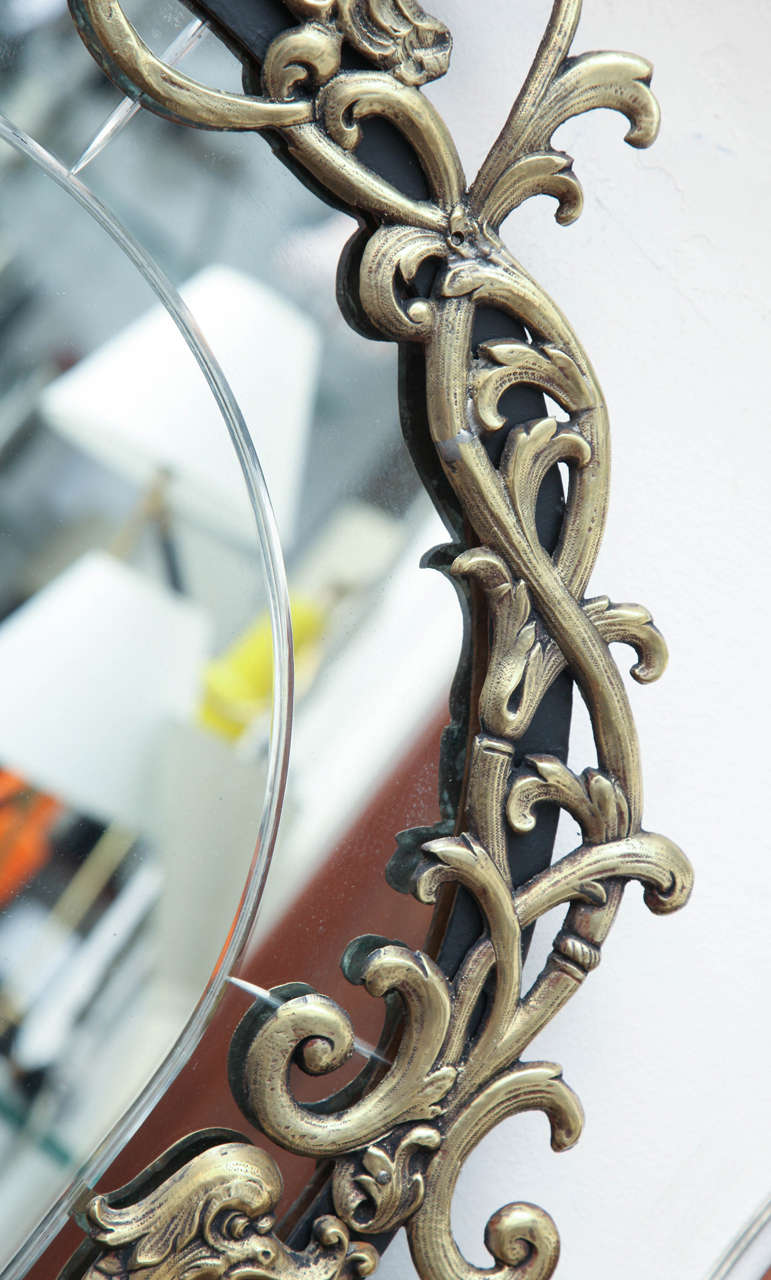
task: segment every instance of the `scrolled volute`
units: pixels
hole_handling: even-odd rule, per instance
[[[314,993],[288,1001],[275,1011],[256,1033],[242,1062],[238,1098],[246,1114],[264,1133],[287,1149],[316,1157],[335,1156],[370,1143],[404,1120],[429,1120],[438,1112],[438,1104],[453,1084],[456,1073],[453,1067],[436,1065],[452,1014],[449,983],[437,965],[424,954],[393,945],[375,948],[362,970],[362,985],[375,998],[397,993],[404,1003],[406,1017],[403,1032],[391,1067],[366,1096],[339,1112],[320,1112],[297,1102],[290,1091],[289,1072],[293,1059],[314,1076],[335,1071],[352,1055],[355,1039],[349,1017],[335,1002]]]

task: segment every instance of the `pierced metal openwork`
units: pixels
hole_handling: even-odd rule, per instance
[[[465,799],[454,834],[403,842],[389,870],[390,885],[432,905],[446,883],[462,885],[476,900],[486,925],[451,979],[428,954],[376,939],[349,949],[346,972],[375,998],[400,997],[404,1015],[390,1067],[365,1074],[322,1107],[298,1102],[289,1083],[293,1060],[316,1076],[337,1069],[354,1051],[353,1028],[341,1006],[313,990],[293,995],[237,1033],[231,1081],[242,1110],[258,1129],[288,1151],[331,1160],[334,1213],[317,1219],[308,1248],[294,1252],[275,1236],[273,1214],[282,1190],[276,1162],[252,1145],[218,1141],[188,1161],[145,1196],[119,1208],[96,1196],[81,1222],[99,1249],[88,1279],[138,1275],[176,1280],[195,1275],[311,1276],[318,1280],[369,1274],[379,1256],[368,1239],[404,1226],[422,1280],[547,1279],[558,1264],[559,1236],[547,1212],[528,1204],[508,1204],[492,1216],[484,1236],[496,1266],[482,1271],[462,1257],[451,1230],[450,1205],[458,1173],[469,1152],[502,1118],[531,1109],[547,1113],[555,1150],[571,1147],[582,1130],[581,1106],[556,1065],[523,1059],[534,1036],[568,1002],[597,963],[628,880],[641,881],[649,908],[660,915],[681,907],[691,891],[692,868],[676,845],[643,829],[640,751],[627,693],[609,645],[622,641],[637,650],[632,676],[646,684],[664,671],[667,647],[645,607],[585,596],[603,532],[609,489],[608,418],[591,363],[565,317],[499,238],[500,223],[522,202],[540,193],[553,196],[562,226],[579,216],[583,197],[569,157],[552,146],[553,133],[567,118],[601,106],[628,118],[627,143],[645,148],[655,140],[659,117],[647,61],[622,53],[570,54],[581,0],[557,0],[534,64],[505,124],[473,182],[467,184],[451,134],[420,86],[447,70],[452,42],[446,27],[411,0],[284,0],[297,23],[270,43],[253,96],[216,92],[161,64],[142,42],[115,0],[70,0],[82,37],[108,73],[133,97],[165,116],[199,127],[271,131],[298,170],[360,221],[346,258],[349,305],[358,322],[380,337],[423,348],[427,433],[464,521],[443,559],[462,590],[473,583],[491,624],[488,663],[474,711],[478,726],[469,747]],[[577,776],[557,755],[517,756],[517,746],[550,686],[567,668],[590,711],[598,763]],[[569,810],[583,832],[580,846],[522,886],[512,884],[506,831],[526,832],[544,802]],[[418,200],[375,172],[357,155],[364,120],[375,115],[388,119],[411,147],[425,176],[429,197]],[[531,989],[522,991],[521,933],[544,913],[563,904],[567,910],[551,954]],[[559,462],[570,472],[564,517],[557,549],[545,551],[536,529],[536,502],[543,479]],[[544,416],[509,430],[500,457],[488,441],[505,427],[500,397],[516,384],[535,388],[555,402],[564,417]],[[490,307],[521,325],[524,337],[473,343],[475,312]],[[345,69],[346,46],[365,69]]]

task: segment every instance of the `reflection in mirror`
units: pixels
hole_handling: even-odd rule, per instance
[[[89,220],[72,219],[72,203],[36,170],[27,167],[26,196],[40,212],[34,231],[46,240],[46,217],[73,240],[65,270],[83,253],[82,271],[65,285],[53,261],[6,342],[9,417],[0,487],[5,554],[0,635],[0,687],[5,710],[0,736],[6,813],[0,934],[4,1145],[14,1178],[3,1201],[10,1220],[4,1237],[12,1250],[101,1139],[105,1158],[118,1138],[106,1136],[136,1097],[173,1045],[177,1047],[146,1096],[161,1089],[200,1033],[218,991],[209,978],[228,937],[223,962],[238,955],[259,886],[249,885],[237,928],[231,931],[260,826],[260,798],[267,785],[258,862],[263,864],[273,841],[286,736],[286,678],[277,705],[279,730],[269,750],[265,719],[271,703],[270,626],[261,622],[269,665],[258,709],[264,724],[259,747],[238,774],[212,734],[206,704],[210,658],[221,638],[266,600],[254,563],[254,528],[243,477],[206,383],[167,316],[153,308],[117,336],[104,277],[119,295],[123,274],[133,285],[134,272],[116,251],[96,285],[85,264],[100,262],[109,243]],[[223,536],[222,523],[200,511],[194,462],[203,453],[214,481],[207,490],[241,525],[226,538],[225,571],[241,589],[229,613],[206,558]],[[282,571],[268,510],[259,513],[274,619],[281,617]],[[151,361],[165,355],[165,385],[197,383],[200,408],[155,399]],[[183,955],[178,942],[208,884],[214,885],[205,931],[193,954]],[[15,419],[12,396],[43,351],[50,365]],[[220,372],[212,364],[207,373],[237,437],[243,430]],[[212,787],[221,812],[191,827],[204,782]],[[81,315],[101,338],[112,329],[114,345],[82,341]],[[60,181],[67,178],[31,144],[26,149]],[[33,242],[17,236],[20,270]],[[79,355],[56,361],[49,353],[57,344]],[[247,466],[253,496],[260,494],[260,474]],[[185,457],[198,428],[201,447]],[[189,436],[179,444],[179,421],[185,422]],[[65,299],[58,316],[50,297]],[[211,858],[215,830],[219,865]],[[185,581],[185,557],[194,573]]]
[[[437,745],[461,638],[453,590],[417,565],[424,550],[445,538],[399,437],[393,349],[358,338],[341,319],[334,297],[335,264],[353,225],[303,190],[257,139],[182,131],[142,112],[110,139],[81,176],[177,284],[230,382],[264,467],[287,558],[298,677],[295,743],[281,836],[256,929],[239,961],[231,931],[254,851],[270,853],[270,821],[280,803],[281,699],[272,689],[277,587],[261,572],[249,495],[215,401],[189,350],[125,254],[39,168],[2,146],[0,428],[0,1114],[2,1264],[23,1246],[9,1275],[22,1274],[64,1219],[81,1178],[94,1185],[119,1148],[106,1137],[123,1115],[120,1142],[132,1132],[161,1093],[142,1089],[179,1036],[220,958],[218,973],[173,1069],[181,1067],[214,1007],[234,1025],[257,989],[302,978],[350,1009],[364,1056],[381,1035],[382,1006],[343,980],[338,963],[345,944],[365,928],[421,944],[428,910],[389,891],[382,878],[396,830],[437,820]],[[60,5],[38,11],[15,5],[0,17],[4,53],[0,108],[70,166],[120,101],[83,49]],[[203,1041],[196,1081],[158,1101],[148,1146],[127,1157],[132,1173],[189,1130],[219,1123],[242,1127],[219,1059],[208,1075]],[[231,88],[239,76],[218,41],[197,44],[190,73]],[[186,15],[136,3],[130,10],[159,48],[171,41]],[[282,1160],[289,1204],[308,1178],[307,1161]],[[227,972],[252,986],[222,990]],[[44,1231],[32,1230],[62,1193]],[[55,86],[43,69],[67,66]]]

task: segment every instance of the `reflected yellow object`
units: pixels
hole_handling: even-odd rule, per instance
[[[199,712],[199,722],[208,729],[232,741],[237,740],[248,725],[262,712],[268,709],[271,693],[273,664],[270,621],[266,612],[218,658],[211,661],[205,669],[203,698]],[[326,613],[320,604],[307,598],[295,597],[291,601],[291,614],[296,660],[299,668],[315,665],[318,654],[318,644],[323,632]]]

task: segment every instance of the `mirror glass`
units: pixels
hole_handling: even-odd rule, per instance
[[[294,744],[284,803],[280,785],[286,722],[275,686],[266,544],[221,409],[196,360],[135,262],[41,165],[0,141],[0,1070],[0,1266],[21,1249],[8,1275],[22,1274],[62,1223],[81,1179],[93,1186],[154,1104],[149,1146],[131,1170],[195,1127],[236,1122],[225,1078],[221,1029],[216,1066],[192,1088],[161,1097],[213,1014],[236,1021],[253,996],[225,983],[235,975],[259,989],[301,979],[337,997],[351,1012],[364,1055],[379,1037],[383,1006],[343,980],[338,961],[347,941],[365,931],[421,944],[431,913],[388,889],[382,877],[396,830],[437,820],[437,748],[460,642],[460,617],[452,588],[418,564],[423,551],[446,537],[400,440],[395,350],[388,344],[368,342],[348,329],[334,300],[337,260],[354,224],[307,192],[257,137],[187,131],[139,111],[78,174],[185,300],[225,374],[263,467],[287,562],[296,663]],[[62,2],[5,5],[0,13],[0,111],[69,169],[121,101],[82,47]],[[239,88],[241,68],[216,39],[204,34],[189,53],[186,71],[209,84]],[[138,2],[125,7],[153,48],[163,51],[185,25],[186,9]],[[271,847],[273,819],[283,806],[282,828],[256,927],[246,939]],[[282,1160],[290,1201],[308,1177],[308,1162]]]
[[[217,403],[177,328],[123,252],[39,167],[4,149],[2,218],[4,319],[0,507],[2,538],[0,651],[2,831],[0,837],[0,1109],[2,1119],[4,1244],[11,1253],[97,1145],[116,1146],[108,1135],[176,1044],[154,1091],[180,1066],[180,1032],[188,1024],[187,1044],[194,1042],[223,975],[210,983],[244,890],[275,765],[276,733],[270,742],[271,630],[251,499]],[[236,273],[216,263],[193,274],[184,291],[215,331],[226,294],[241,311],[262,310],[262,296]],[[243,635],[257,655],[249,697],[221,691],[223,654]],[[269,850],[268,803],[256,873]],[[251,748],[237,754],[236,743],[248,727]],[[295,415],[308,414],[309,404],[296,396]],[[253,884],[243,906],[254,909]],[[234,368],[241,352],[227,352]]]

